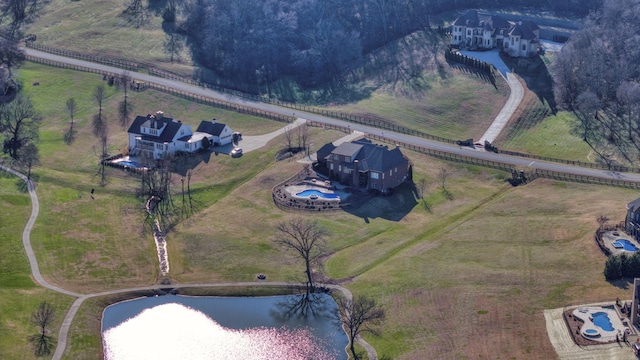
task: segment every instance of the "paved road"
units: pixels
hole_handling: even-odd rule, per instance
[[[455,145],[446,144],[418,137],[384,131],[384,137],[389,140],[405,143],[429,149],[486,160],[501,162],[525,170],[532,170],[536,169],[569,173],[573,175],[594,177],[612,180],[622,180],[640,183],[640,174],[628,173],[621,173],[598,169],[584,168],[557,163],[541,161],[493,153],[476,151],[470,148],[461,148]],[[382,135],[382,131],[377,128],[348,122],[324,116],[281,107],[271,104],[256,102],[228,94],[221,93],[213,90],[166,79],[135,72],[129,72],[133,78],[143,81],[151,82],[199,95],[206,96],[288,116],[292,116],[323,123],[341,126],[350,126],[351,130],[359,131],[368,134]],[[25,48],[25,52],[29,55],[113,73],[120,73],[124,70],[113,67],[60,56]]]
[[[188,84],[135,72],[130,72],[132,77],[141,81],[150,82],[199,95],[211,97],[271,112],[338,126],[350,126],[351,130],[383,136],[388,140],[410,144],[429,149],[491,161],[501,162],[523,169],[536,169],[569,173],[574,175],[595,177],[614,180],[623,180],[640,183],[640,174],[626,173],[620,173],[597,169],[583,168],[556,163],[540,161],[486,152],[479,152],[469,148],[463,148],[412,136],[390,132],[383,133],[380,129],[362,125],[354,124],[320,115],[298,111],[294,112],[290,109],[253,101]],[[36,258],[30,243],[30,231],[38,215],[39,207],[33,184],[22,175],[10,169],[2,167],[6,170],[18,175],[27,182],[33,206],[31,215],[23,234],[23,242],[30,264],[34,279],[42,286],[77,298],[66,315],[60,330],[58,346],[53,358],[55,360],[61,359],[66,346],[70,325],[78,309],[85,300],[92,297],[138,290],[164,288],[159,285],[129,289],[125,289],[91,294],[79,294],[50,284],[41,276]],[[113,73],[122,73],[122,69],[59,56],[25,48],[24,50],[28,55]],[[277,285],[292,285],[285,283],[244,283],[240,284],[197,284],[174,286],[178,287],[215,286],[236,286],[244,284]],[[360,341],[369,353],[369,359],[378,359],[374,349],[364,342]],[[340,291],[349,291],[341,287]]]

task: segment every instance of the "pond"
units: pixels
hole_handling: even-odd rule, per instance
[[[317,294],[310,303],[305,301],[306,297],[298,295],[263,297],[193,297],[172,295],[142,298],[118,303],[108,307],[103,311],[102,328],[104,355],[107,360],[179,359],[206,360],[221,359],[259,359],[280,360],[347,359],[345,348],[348,344],[347,337],[334,316],[337,306],[329,295]]]

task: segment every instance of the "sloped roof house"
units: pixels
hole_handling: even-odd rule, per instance
[[[231,142],[233,131],[226,125],[214,121],[202,121],[195,134],[192,130],[191,126],[183,123],[179,120],[166,117],[159,111],[155,114],[150,114],[146,116],[137,116],[132,123],[128,130],[129,154],[155,160],[163,158],[167,154],[173,154],[177,152],[183,152],[192,153],[212,145],[216,146],[225,145]]]
[[[407,179],[409,168],[409,161],[402,153],[398,147],[390,149],[386,146],[374,144],[369,140],[364,139],[351,142],[346,142],[336,146],[332,144],[326,144],[317,151],[319,165],[327,168],[331,178],[339,181],[340,183],[361,189],[373,189],[385,192],[399,185]]]

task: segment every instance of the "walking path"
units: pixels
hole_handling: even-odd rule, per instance
[[[108,295],[149,290],[158,290],[170,288],[198,288],[207,287],[211,288],[228,287],[261,286],[271,287],[306,286],[301,283],[277,282],[263,282],[216,283],[155,285],[113,290],[88,294],[82,294],[67,290],[49,283],[42,277],[34,250],[31,245],[30,234],[39,213],[39,201],[33,183],[24,175],[4,165],[0,165],[0,169],[20,177],[27,185],[32,204],[32,211],[29,219],[23,231],[22,238],[23,246],[27,255],[33,279],[41,286],[48,289],[71,296],[76,298],[65,315],[59,331],[57,346],[51,360],[61,360],[66,349],[71,325],[76,314],[83,302],[90,298]],[[377,353],[374,348],[363,339],[359,337],[355,341],[366,350],[370,360],[377,360]],[[341,292],[349,300],[353,299],[352,293],[347,289],[338,285],[326,284],[318,284],[318,286],[327,288]],[[271,133],[274,137],[278,135],[278,131]]]

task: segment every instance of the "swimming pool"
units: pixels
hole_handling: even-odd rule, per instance
[[[586,335],[588,337],[599,337],[600,335],[598,331],[599,330],[593,329],[588,329],[584,330],[584,335]]]
[[[314,195],[321,198],[326,199],[340,199],[339,195],[331,193],[327,193],[317,190],[309,189],[295,194],[296,196],[303,197],[313,198]]]
[[[592,314],[593,323],[597,326],[606,331],[613,331],[615,330],[607,313],[605,312],[597,312]]]
[[[632,243],[628,240],[624,239],[617,239],[616,241],[612,242],[612,246],[617,249],[620,249],[625,251],[634,252],[638,250],[638,248]]]

